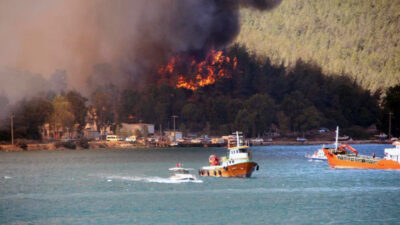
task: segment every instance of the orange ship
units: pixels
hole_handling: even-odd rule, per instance
[[[240,140],[238,131],[236,134],[236,139],[228,139],[228,152],[226,157],[221,157],[221,161],[217,156],[213,155],[209,156],[209,166],[202,167],[199,171],[199,176],[222,177],[238,177],[243,178],[250,177],[254,170],[258,170],[259,168],[258,164],[252,161],[251,153],[246,145],[241,145],[243,142]]]
[[[348,145],[340,145],[339,148],[336,140],[336,148],[322,148],[325,154],[330,167],[337,168],[343,168],[366,169],[384,169],[395,170],[400,169],[400,142],[394,142],[393,144],[396,148],[389,148],[385,149],[385,157],[383,158],[375,157],[375,154],[372,156],[359,155],[357,150]],[[337,132],[336,136],[338,136],[338,128],[336,132]]]

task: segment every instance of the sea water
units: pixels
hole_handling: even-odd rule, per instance
[[[168,168],[173,167],[178,163],[182,163],[184,167],[194,168],[194,174],[202,166],[207,165],[209,154],[225,155],[225,148],[179,148],[135,150],[78,150],[0,153],[0,224],[400,224],[400,171],[356,170],[330,169],[327,162],[315,162],[305,158],[305,154],[311,154],[322,146],[303,146],[269,146],[252,148],[253,158],[261,167],[250,179],[200,177],[201,183],[179,183],[170,180]],[[362,154],[371,155],[374,151],[378,157],[382,157],[384,149],[391,145],[352,145]]]

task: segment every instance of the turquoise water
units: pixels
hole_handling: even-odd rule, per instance
[[[400,224],[400,171],[348,170],[329,169],[327,162],[311,162],[303,156],[313,152],[321,146],[269,146],[253,148],[253,158],[261,167],[250,179],[200,178],[204,183],[174,183],[169,180],[168,168],[181,161],[185,167],[198,168],[206,164],[210,154],[224,155],[225,150],[221,148],[163,149],[139,150],[96,150],[0,153],[0,224]],[[373,151],[379,156],[383,156],[383,149],[391,145],[353,145],[360,153],[370,155]]]

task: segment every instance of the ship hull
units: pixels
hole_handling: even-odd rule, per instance
[[[257,163],[253,162],[243,162],[245,163],[240,163],[224,167],[220,166],[217,166],[205,169],[201,169],[199,170],[199,174],[200,176],[219,177],[224,177],[228,178],[229,177],[246,178],[251,177],[251,176],[254,171],[258,166]]]
[[[371,163],[359,161],[355,161],[339,159],[336,155],[332,153],[328,150],[324,150],[327,157],[327,160],[330,166],[330,167],[334,168],[353,169],[367,169],[396,170],[400,170],[400,164],[394,161],[390,160],[382,159],[374,163]]]

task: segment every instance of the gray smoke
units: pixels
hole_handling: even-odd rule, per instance
[[[34,74],[27,71],[20,71],[13,69],[0,69],[0,120],[5,117],[9,114],[10,107],[16,102],[24,98],[29,98],[38,94],[43,93],[48,91],[52,91],[55,93],[59,93],[67,89],[67,76],[66,71],[60,70],[56,70],[54,73],[53,72],[48,80],[39,74]]]
[[[280,0],[116,0],[34,0],[5,0],[0,2],[0,94],[5,95],[12,102],[26,96],[53,88],[55,81],[68,81],[68,86],[80,90],[87,90],[87,84],[94,86],[110,82],[120,85],[126,85],[139,80],[153,69],[163,63],[173,54],[182,52],[201,56],[211,48],[220,48],[232,42],[239,31],[239,7],[248,7],[260,10],[268,10],[279,4]],[[56,79],[50,77],[58,68],[62,75]],[[65,88],[62,84],[59,88]]]

